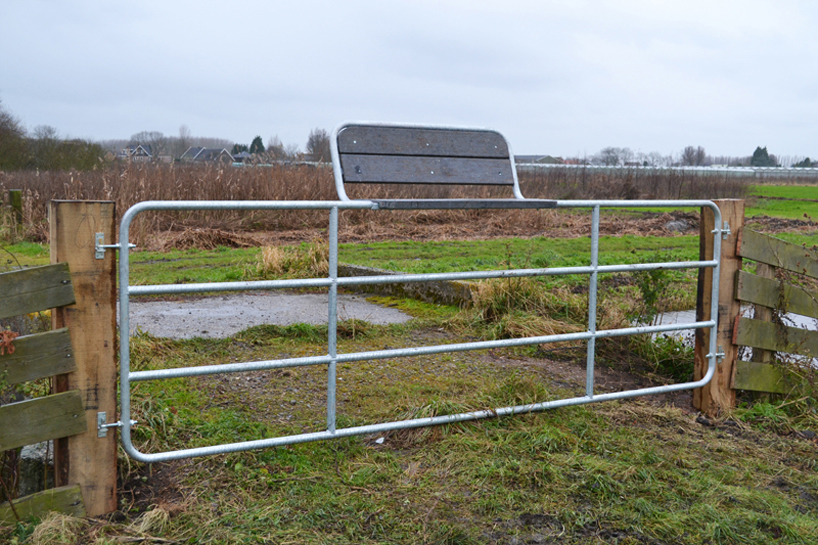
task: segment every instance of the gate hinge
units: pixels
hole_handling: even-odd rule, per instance
[[[106,423],[107,417],[107,412],[103,411],[97,413],[97,420],[98,438],[103,438],[107,437],[107,432],[108,428],[118,428],[123,426],[123,422],[119,421],[112,423]],[[131,428],[136,425],[137,421],[131,419],[130,424]]]
[[[718,364],[722,362],[725,356],[725,354],[721,345],[719,345],[717,351],[715,355],[718,361]],[[709,358],[714,355],[711,353],[709,353],[704,357]]]
[[[95,258],[99,260],[104,259],[104,253],[106,249],[120,249],[121,245],[119,243],[115,244],[104,244],[104,233],[95,233]],[[128,248],[134,248],[137,246],[135,244],[129,243]]]
[[[730,230],[729,222],[725,221],[724,220],[722,229],[715,229],[711,232],[715,234],[716,233],[721,232],[722,238],[724,240],[726,240],[731,233],[731,228]]]

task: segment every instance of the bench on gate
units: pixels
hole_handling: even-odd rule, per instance
[[[357,123],[347,123],[335,128],[330,142],[336,188],[340,200],[349,201],[344,184],[401,184],[491,186],[506,186],[512,188],[513,198],[392,199],[370,199],[384,209],[538,209],[555,207],[556,201],[543,199],[525,199],[520,190],[513,156],[504,135],[492,130],[423,126]]]

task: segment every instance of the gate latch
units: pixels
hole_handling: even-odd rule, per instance
[[[106,423],[107,417],[107,412],[102,411],[97,413],[97,420],[98,438],[103,438],[107,437],[107,432],[108,428],[118,428],[123,426],[123,422],[119,421],[112,423]],[[130,424],[131,428],[136,425],[137,421],[131,419]]]
[[[98,260],[104,259],[104,254],[106,249],[119,249],[121,244],[104,244],[104,233],[95,233],[95,258]],[[130,248],[134,248],[137,246],[134,244],[129,244],[128,247]]]

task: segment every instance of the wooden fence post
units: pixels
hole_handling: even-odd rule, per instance
[[[713,200],[721,212],[723,221],[730,225],[730,234],[722,240],[721,253],[721,267],[719,283],[718,320],[717,344],[724,353],[724,357],[718,362],[713,379],[704,388],[694,389],[693,400],[694,407],[711,416],[717,415],[721,411],[730,409],[735,406],[736,397],[732,385],[733,367],[737,357],[737,349],[732,343],[734,320],[740,309],[740,304],[735,297],[735,272],[741,268],[741,258],[737,256],[737,240],[744,223],[744,200],[734,199]],[[699,269],[696,320],[705,321],[710,319],[711,293],[713,278],[713,269]],[[695,337],[695,353],[694,380],[700,380],[707,372],[710,341],[710,329],[697,329]],[[713,259],[713,236],[711,232],[716,228],[714,214],[710,209],[703,207],[700,224],[700,259],[705,260]]]
[[[22,190],[16,189],[18,190],[13,189],[9,191],[9,198],[12,211],[12,225],[14,230],[17,234],[21,234],[23,229],[23,221],[22,198]]]
[[[55,441],[55,466],[56,486],[80,483],[87,514],[94,517],[117,509],[116,485],[117,433],[108,433],[106,438],[97,438],[97,412],[107,411],[107,422],[117,421],[115,344],[116,321],[115,251],[105,251],[103,259],[95,259],[95,237],[98,232],[103,234],[105,244],[115,244],[115,203],[110,201],[50,201],[49,208],[51,263],[68,262],[77,304],[52,311],[53,328],[69,327],[77,367],[76,371],[54,378],[55,392],[77,389],[81,390],[88,427],[87,433]]]

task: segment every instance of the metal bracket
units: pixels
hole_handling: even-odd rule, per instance
[[[98,260],[104,259],[104,254],[106,249],[120,249],[120,244],[104,244],[104,233],[95,233],[95,258]],[[137,246],[134,244],[129,244],[128,247],[130,248],[134,248]]]
[[[108,428],[118,428],[123,426],[123,424],[120,420],[114,423],[106,423],[107,417],[107,412],[102,411],[97,413],[97,420],[98,438],[103,438],[107,437],[107,432]],[[136,425],[137,421],[131,419],[130,424],[131,428]]]
[[[710,232],[714,234],[719,233],[721,233],[723,241],[724,240],[726,240],[731,233],[732,233],[728,222],[724,220],[722,229],[715,229]]]
[[[725,356],[722,345],[718,345],[717,353],[715,355],[718,361],[718,364],[722,362]],[[709,353],[704,357],[709,358],[714,355],[711,353]]]

